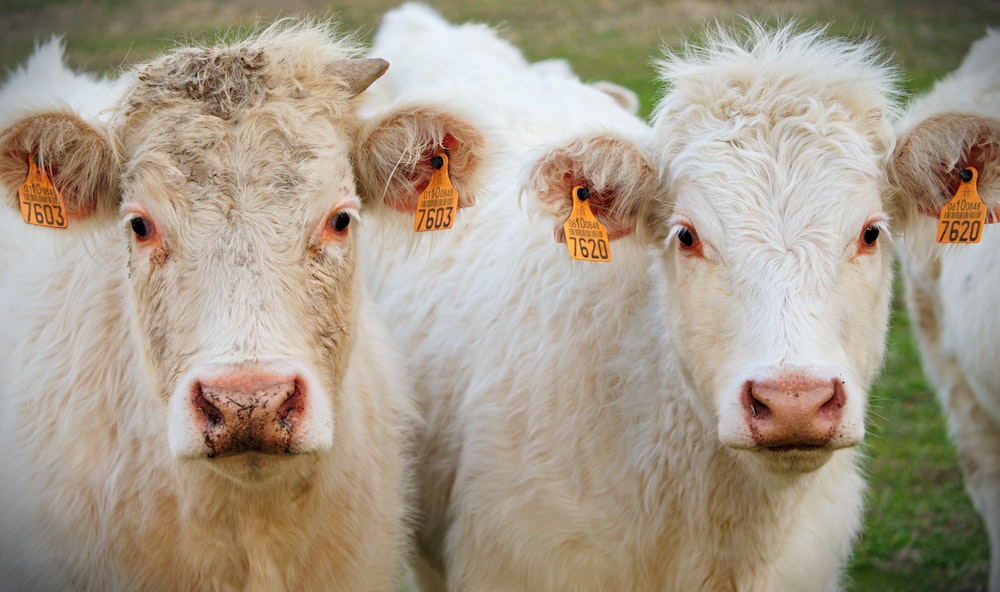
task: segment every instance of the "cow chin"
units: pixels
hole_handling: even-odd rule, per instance
[[[273,454],[257,452],[245,452],[236,454],[230,454],[217,457],[197,460],[191,462],[206,463],[211,470],[225,477],[244,484],[251,483],[264,483],[284,476],[292,472],[297,473],[307,470],[317,462],[317,454]]]
[[[782,448],[757,448],[741,451],[751,457],[751,461],[761,466],[766,470],[773,473],[807,473],[815,471],[824,466],[833,455],[834,449],[829,447],[786,447]]]

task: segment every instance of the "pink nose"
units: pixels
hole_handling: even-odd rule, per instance
[[[301,377],[248,371],[235,368],[232,372],[197,381],[193,385],[191,403],[200,414],[200,426],[211,457],[248,452],[282,454],[291,452],[296,438],[298,424],[302,423],[306,393]]]
[[[838,380],[827,381],[799,378],[792,378],[758,382],[748,382],[744,392],[743,401],[746,420],[754,440],[760,446],[769,448],[798,447],[820,447],[829,445],[841,428],[843,409],[846,399],[842,383]]]

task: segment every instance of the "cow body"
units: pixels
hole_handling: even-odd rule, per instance
[[[979,244],[946,246],[937,244],[937,211],[909,217],[903,245],[899,248],[910,316],[918,339],[924,370],[947,416],[950,434],[956,444],[969,493],[984,521],[991,543],[990,591],[1000,591],[1000,368],[996,356],[1000,319],[994,308],[1000,281],[1000,227],[984,226]],[[1000,31],[992,30],[975,43],[961,66],[924,95],[916,98],[897,123],[901,153],[906,157],[899,171],[903,197],[916,200],[927,194],[949,200],[959,186],[959,171],[968,165],[977,168],[978,195],[988,204],[995,203],[1000,190]]]
[[[453,230],[416,240],[386,241],[401,246],[378,253],[376,296],[407,352],[425,425],[419,471],[422,517],[420,541],[429,566],[424,587],[457,590],[836,590],[862,519],[864,482],[854,446],[863,439],[868,388],[881,366],[891,291],[890,222],[911,204],[895,202],[887,176],[898,96],[895,73],[873,44],[849,42],[789,26],[774,30],[748,23],[743,34],[719,29],[700,46],[663,58],[658,65],[667,88],[650,129],[595,96],[585,84],[552,86],[570,77],[529,65],[482,26],[451,26],[421,7],[408,6],[386,16],[372,50],[397,62],[406,79],[389,75],[372,89],[383,104],[441,91],[439,86],[469,89],[466,96],[487,141],[473,209],[464,211]],[[563,231],[577,185],[588,187],[591,208],[611,237],[611,263],[570,261]],[[386,203],[404,212],[415,190],[391,179],[380,185]],[[450,145],[431,142],[412,151],[424,157]],[[438,72],[434,89],[415,73],[422,68]],[[454,62],[433,60],[457,45],[464,49]],[[936,195],[913,207],[941,206]],[[399,166],[412,183],[416,165]]]
[[[356,58],[357,50],[319,24],[284,22],[229,46],[177,49],[110,84],[71,75],[48,45],[4,88],[5,97],[18,97],[19,112],[4,112],[0,173],[10,207],[3,215],[0,302],[4,302],[0,394],[3,433],[0,449],[0,580],[18,590],[395,590],[402,572],[406,548],[407,473],[403,456],[411,415],[398,359],[355,271],[358,198],[348,157],[354,130],[354,97],[385,69],[384,62]],[[35,154],[64,196],[67,230],[28,227],[22,222],[15,192]],[[53,72],[101,97],[72,95],[76,90],[44,84]]]

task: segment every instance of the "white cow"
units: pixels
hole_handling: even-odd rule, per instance
[[[376,296],[407,353],[427,428],[422,438],[420,543],[428,564],[423,585],[458,590],[836,590],[861,524],[864,483],[855,446],[862,441],[868,391],[883,356],[891,290],[891,222],[904,208],[941,206],[939,195],[896,203],[887,176],[899,99],[896,74],[872,42],[851,42],[793,26],[713,31],[700,46],[662,57],[658,67],[668,91],[656,110],[652,134],[623,110],[600,102],[582,83],[555,85],[554,77],[531,71],[492,31],[477,25],[450,26],[425,8],[408,6],[386,15],[373,49],[398,65],[372,89],[385,105],[423,95],[455,97],[476,113],[489,146],[476,166],[451,172],[461,180],[477,170],[476,207],[463,213],[453,230],[384,247],[377,260],[383,279]],[[464,149],[447,130],[419,139],[391,129],[377,114],[359,142],[358,161],[380,160],[378,146],[413,141],[416,145],[391,176],[376,164],[363,169],[380,172],[364,184],[404,213],[429,175],[428,155]],[[569,260],[563,230],[577,185],[589,188],[589,203],[613,240],[608,264]],[[431,84],[420,69],[437,71]]]
[[[350,161],[358,95],[387,68],[385,61],[358,57],[359,50],[321,23],[283,22],[245,40],[215,47],[177,49],[129,73],[120,86],[73,74],[62,65],[59,43],[46,44],[3,88],[0,127],[0,174],[8,206],[0,218],[0,328],[0,581],[11,590],[397,590],[408,546],[406,445],[414,419],[401,366],[361,282],[357,267],[360,202]],[[60,210],[40,201],[26,206],[28,216],[67,220],[66,230],[25,226],[17,192],[36,155],[65,200]]]
[[[996,357],[1000,344],[1000,316],[995,308],[1000,287],[1000,226],[980,228],[981,243],[944,247],[937,244],[937,210],[929,210],[906,219],[905,248],[900,248],[908,308],[919,343],[924,369],[946,413],[971,498],[985,522],[991,543],[990,591],[1000,592],[1000,360]],[[897,123],[898,143],[895,173],[903,199],[919,202],[950,199],[960,184],[959,172],[970,165],[978,170],[978,194],[989,204],[1000,200],[1000,30],[993,29],[974,45],[959,68],[913,102]]]

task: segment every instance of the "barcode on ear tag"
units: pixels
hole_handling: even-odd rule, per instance
[[[589,199],[589,191],[581,186],[575,186],[571,192],[571,199],[573,203],[573,209],[569,218],[564,222],[563,227],[567,246],[570,257],[577,260],[607,262],[611,261],[611,256],[606,228],[594,215],[591,209]]]
[[[418,198],[413,229],[417,232],[444,230],[452,228],[458,208],[459,196],[449,177],[449,163],[447,154],[442,152],[436,155],[432,160],[435,167],[428,185]]]
[[[955,195],[942,209],[939,216],[939,223],[937,231],[937,242],[947,244],[970,244],[980,242],[987,212],[986,207],[978,195],[977,186],[978,170],[973,167],[966,167],[962,172],[969,176],[968,180],[963,179]]]
[[[35,155],[30,155],[29,160],[29,169],[27,178],[18,189],[18,193],[22,216],[25,223],[33,225],[63,229],[68,227],[64,199],[43,168],[37,164]]]

